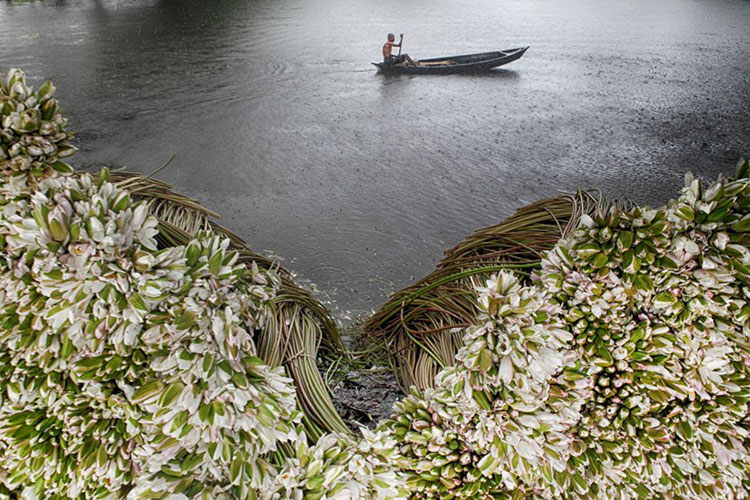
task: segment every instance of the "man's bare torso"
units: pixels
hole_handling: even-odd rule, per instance
[[[392,54],[392,48],[394,44],[393,42],[389,41],[387,41],[383,46],[382,53],[383,51],[383,57],[386,58],[390,57]]]

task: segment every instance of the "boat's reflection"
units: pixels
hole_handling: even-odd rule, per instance
[[[521,77],[518,71],[506,69],[498,68],[481,72],[471,73],[437,74],[421,74],[417,75],[403,74],[393,74],[375,73],[375,76],[381,80],[383,85],[391,85],[400,82],[410,81],[416,79],[421,79],[426,77],[434,79],[445,79],[458,78],[463,79],[480,78],[485,79],[494,78],[506,80],[517,80]]]

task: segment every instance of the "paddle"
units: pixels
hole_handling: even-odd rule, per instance
[[[399,47],[398,56],[402,55],[401,54],[403,43],[403,34],[400,34],[400,38]]]

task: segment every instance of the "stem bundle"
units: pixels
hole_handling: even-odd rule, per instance
[[[420,389],[433,387],[435,374],[441,369],[454,364],[455,355],[461,343],[460,329],[472,325],[477,315],[474,287],[485,280],[492,274],[504,269],[515,270],[516,274],[528,277],[533,270],[539,267],[541,255],[574,229],[581,215],[592,213],[603,204],[599,197],[586,191],[540,201],[522,208],[503,222],[479,230],[447,252],[435,271],[418,282],[394,294],[384,306],[370,318],[364,327],[370,339],[388,346],[390,361],[405,392],[413,385]]]
[[[351,432],[334,408],[329,391],[318,370],[316,360],[320,350],[322,355],[342,355],[345,351],[335,324],[325,307],[306,290],[295,283],[290,273],[281,267],[278,262],[254,252],[238,236],[214,222],[219,216],[188,197],[174,192],[169,185],[151,177],[129,172],[119,171],[109,174],[112,181],[138,197],[149,201],[149,212],[159,219],[159,239],[162,246],[184,245],[199,231],[210,230],[231,239],[233,249],[239,252],[238,262],[251,267],[253,263],[263,269],[272,269],[280,276],[281,284],[272,305],[264,313],[264,327],[257,330],[256,344],[259,357],[271,367],[283,365],[295,384],[299,405],[305,415],[304,422],[308,437],[314,440],[325,432]]]

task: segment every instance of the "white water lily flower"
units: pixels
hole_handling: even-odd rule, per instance
[[[516,287],[508,297],[498,292],[499,276],[477,288],[481,316],[463,334],[464,344],[457,356],[458,364],[437,374],[436,388],[401,401],[388,428],[401,441],[399,466],[407,472],[407,483],[415,486],[414,498],[505,498],[521,495],[527,498],[597,499],[676,496],[693,500],[708,498],[745,498],[750,483],[746,423],[750,398],[750,352],[745,341],[750,313],[746,256],[750,221],[744,212],[750,205],[749,163],[740,181],[722,181],[704,193],[700,182],[691,178],[680,200],[661,209],[623,211],[616,208],[595,217],[582,217],[579,229],[542,257],[542,270],[532,277],[533,288]],[[441,449],[436,436],[451,435],[461,453],[444,453],[429,470],[427,457]],[[554,301],[555,309],[537,305]],[[421,422],[416,433],[409,423]],[[745,241],[735,249],[731,241]]]
[[[219,449],[235,450],[217,455],[195,478],[208,484],[229,480],[230,458],[240,452],[248,463],[247,472],[257,469],[256,461],[276,447],[277,440],[288,441],[299,418],[290,381],[255,361],[251,369],[254,382],[240,391],[224,368],[204,372],[179,354],[197,350],[217,364],[226,358],[230,370],[244,372],[246,359],[255,353],[251,334],[261,310],[259,301],[237,291],[235,284],[242,270],[230,254],[215,276],[208,267],[209,255],[228,251],[228,242],[205,236],[197,243],[200,254],[195,265],[187,266],[183,247],[155,252],[155,222],[141,205],[127,206],[128,197],[111,183],[93,181],[87,174],[47,179],[34,186],[27,203],[6,202],[22,195],[32,184],[0,183],[0,232],[8,243],[14,263],[0,270],[4,304],[22,304],[1,313],[10,326],[0,340],[0,362],[12,370],[5,380],[19,380],[3,388],[8,405],[0,409],[2,421],[18,423],[0,428],[0,471],[23,471],[19,481],[45,485],[46,494],[64,494],[79,498],[121,498],[118,493],[127,484],[132,484],[131,498],[172,487],[160,471],[176,465],[182,452],[205,454],[209,445],[223,443]],[[19,425],[37,425],[27,412],[65,436],[65,447],[43,468],[30,468],[16,443]],[[213,322],[225,324],[238,351],[228,359],[225,344],[205,341],[202,329]],[[58,392],[45,388],[53,379],[66,383],[68,397],[55,397]],[[35,371],[40,369],[56,375],[40,385]],[[31,327],[39,334],[35,343],[21,342]],[[260,487],[261,475],[247,476],[249,488]],[[80,465],[63,461],[65,453],[83,457]],[[262,423],[254,416],[261,405],[269,418]],[[37,494],[37,486],[19,485],[26,495]],[[88,443],[95,445],[93,455],[79,454]],[[132,362],[135,350],[149,361]],[[188,286],[189,295],[170,296],[175,292]],[[68,199],[70,191],[90,201]],[[29,471],[46,479],[41,484]],[[221,492],[214,485],[204,491]],[[42,447],[48,437],[39,437]],[[119,204],[117,212],[108,208]],[[243,427],[245,435],[235,433]]]

